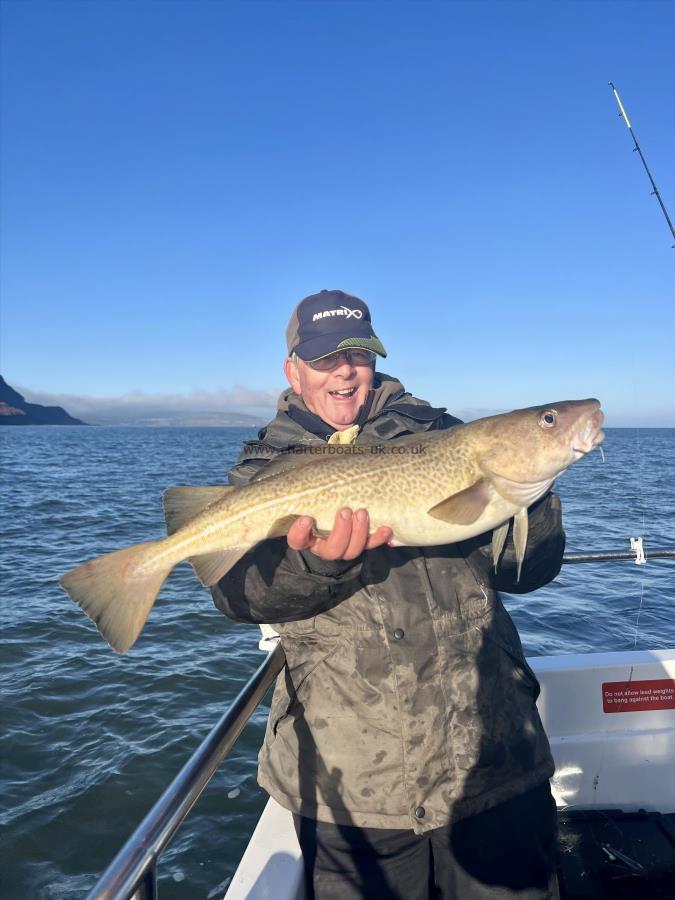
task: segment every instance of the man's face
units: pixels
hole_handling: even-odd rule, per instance
[[[360,408],[364,403],[373,384],[374,372],[370,365],[353,365],[344,354],[340,354],[336,366],[329,371],[316,371],[299,358],[286,360],[284,368],[286,376],[294,392],[301,396],[307,408],[336,430],[342,430],[353,424]]]

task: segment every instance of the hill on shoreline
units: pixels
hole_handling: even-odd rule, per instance
[[[47,406],[27,402],[22,395],[12,388],[0,374],[0,426],[19,425],[86,425],[87,423],[72,416],[59,406]]]

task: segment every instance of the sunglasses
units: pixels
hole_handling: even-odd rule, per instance
[[[364,349],[354,348],[335,352],[323,357],[313,360],[306,361],[306,364],[314,370],[319,371],[329,371],[339,366],[344,358],[350,366],[370,366],[375,362],[376,356],[376,352]]]

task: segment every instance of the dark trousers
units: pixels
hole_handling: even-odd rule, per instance
[[[555,804],[546,784],[473,817],[418,835],[411,830],[365,829],[319,822],[295,815],[294,820],[305,864],[307,897],[321,900],[482,900],[558,900],[555,870],[557,823]]]

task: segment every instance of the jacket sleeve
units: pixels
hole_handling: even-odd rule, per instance
[[[537,589],[553,580],[560,572],[565,545],[565,535],[562,524],[562,513],[560,499],[556,494],[550,492],[530,507],[528,515],[529,521],[527,546],[519,581],[517,579],[517,565],[511,529],[496,572],[493,576],[493,585],[497,590],[515,594],[526,593]],[[488,542],[480,551],[490,558],[490,566],[493,571],[491,556],[491,546]]]
[[[254,477],[279,451],[259,439],[246,442],[234,465],[228,474],[229,485],[240,486],[250,482]]]
[[[326,561],[308,551],[294,551],[289,548],[285,537],[266,540],[253,548],[211,589],[216,608],[235,621],[260,623],[279,623],[310,618],[335,606],[357,589],[357,580],[362,567],[360,559],[349,561]]]
[[[333,607],[356,589],[356,583],[362,567],[361,561],[323,560],[309,551],[291,551],[285,537],[264,541],[252,548],[211,590],[216,608],[235,621],[258,623],[279,623],[310,618]],[[240,486],[250,481],[271,459],[261,442],[250,442],[245,447],[228,477],[231,485]]]

